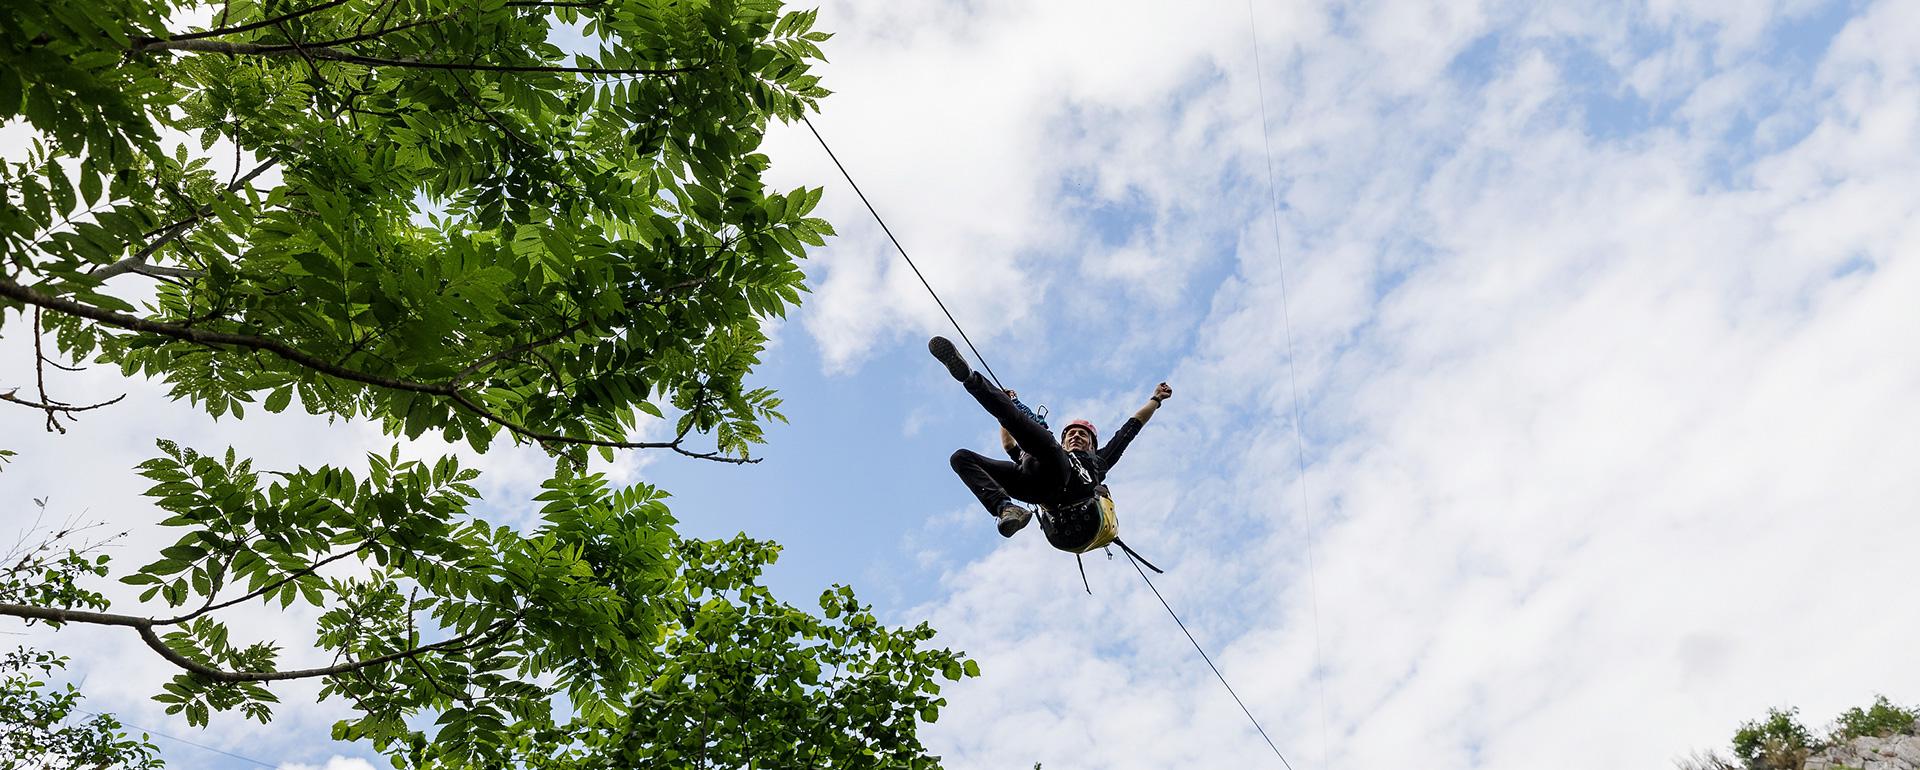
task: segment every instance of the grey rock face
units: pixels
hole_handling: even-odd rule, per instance
[[[1846,744],[1831,747],[1809,758],[1805,765],[1805,770],[1840,770],[1845,767],[1854,770],[1920,770],[1920,735],[1895,735],[1886,738],[1866,737],[1858,738]]]

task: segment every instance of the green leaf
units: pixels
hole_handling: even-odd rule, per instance
[[[23,91],[23,84],[13,67],[0,67],[0,116],[12,116],[21,110]]]
[[[79,182],[79,187],[84,203],[89,207],[94,206],[99,200],[102,193],[102,185],[100,175],[86,169],[82,169]]]

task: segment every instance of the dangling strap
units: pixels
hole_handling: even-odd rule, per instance
[[[1081,553],[1075,553],[1076,561],[1079,567],[1080,575],[1083,581],[1083,585],[1088,595],[1091,595],[1090,585],[1087,578]]]
[[[1119,538],[1115,537],[1113,542],[1121,547],[1128,556],[1133,559],[1144,565],[1158,574],[1164,574],[1164,571],[1142,557]]]

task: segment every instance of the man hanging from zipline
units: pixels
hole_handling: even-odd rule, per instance
[[[952,454],[951,466],[990,514],[996,517],[999,534],[1008,538],[1027,525],[1034,514],[1014,501],[1018,500],[1039,505],[1042,528],[1053,547],[1077,554],[1097,549],[1117,540],[1117,519],[1103,480],[1139,430],[1173,391],[1161,382],[1148,402],[1118,429],[1103,447],[1098,445],[1094,425],[1084,420],[1073,420],[1056,440],[1044,423],[1017,405],[1011,393],[995,387],[969,366],[950,340],[936,336],[929,341],[929,350],[1001,426],[1018,450],[1008,447],[1014,461],[997,460],[963,448]]]

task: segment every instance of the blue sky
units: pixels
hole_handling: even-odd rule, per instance
[[[1128,540],[1170,571],[1160,585],[1297,767],[1586,768],[1649,766],[1725,741],[1739,721],[1790,703],[1818,722],[1877,693],[1920,701],[1920,674],[1903,664],[1920,622],[1904,612],[1907,552],[1920,535],[1920,482],[1908,467],[1920,441],[1920,365],[1905,355],[1920,308],[1920,8],[1897,2],[1520,3],[1401,0],[1255,4],[1280,217],[1271,219],[1247,5],[1240,3],[879,3],[826,2],[819,25],[834,32],[821,129],[1009,385],[1055,414],[1115,427],[1164,379],[1177,390],[1113,475]],[[689,533],[767,537],[787,546],[770,580],[793,602],[845,581],[899,623],[926,619],[981,660],[988,676],[946,691],[953,705],[927,735],[953,768],[1268,766],[1267,749],[1124,562],[1088,559],[1094,596],[1082,594],[1072,561],[1029,533],[1005,542],[945,466],[952,448],[993,449],[993,428],[923,351],[945,321],[804,130],[770,136],[779,181],[827,188],[823,210],[843,234],[809,260],[810,302],[783,325],[757,381],[781,389],[792,424],[772,429],[763,465],[737,469],[665,457],[624,457],[612,472],[667,488]],[[84,472],[58,461],[83,441],[104,468],[131,466],[154,434],[257,452],[268,463],[349,462],[386,441],[363,427],[256,418],[234,425],[143,409],[60,438],[37,435],[31,414],[0,412],[24,457],[0,477],[0,495],[17,500]],[[366,750],[325,740],[330,711],[289,694],[276,726],[188,730],[144,702],[156,677],[140,673],[90,690],[134,721],[266,759],[353,770]],[[498,452],[482,461],[503,521],[521,516],[540,463],[529,453]],[[138,521],[134,483],[88,471],[68,505]],[[64,636],[83,671],[107,670],[127,639]],[[174,767],[240,767],[191,748],[164,746]],[[7,340],[0,375],[20,379],[18,340]],[[72,400],[122,386],[75,380]]]

